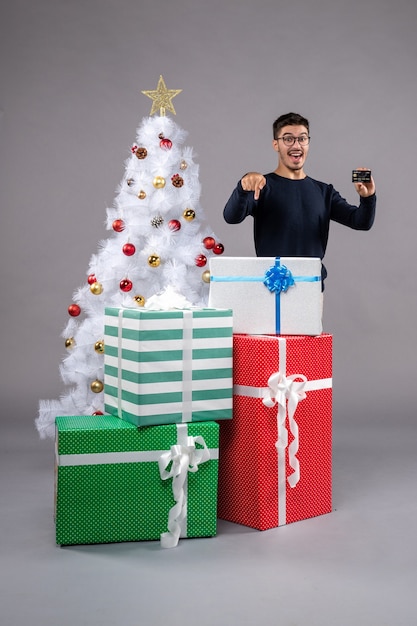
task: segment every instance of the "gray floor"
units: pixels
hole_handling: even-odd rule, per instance
[[[1,561],[1,625],[6,626],[79,626],[96,624],[102,626],[218,625],[341,626],[411,626],[417,623],[417,501],[416,494],[417,463],[414,416],[395,414],[391,420],[377,416],[339,416],[334,433],[334,511],[328,515],[263,532],[219,521],[217,538],[182,540],[176,549],[162,550],[157,542],[132,543],[59,548],[54,544],[53,507],[53,441],[39,441],[30,421],[2,419],[0,466],[1,486]]]

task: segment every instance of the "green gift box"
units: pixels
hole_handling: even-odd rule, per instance
[[[114,416],[102,415],[98,416],[61,416],[56,418],[56,443],[55,506],[56,542],[61,545],[102,543],[161,539],[162,547],[175,547],[180,537],[206,537],[216,535],[217,511],[218,444],[219,425],[215,422],[182,424],[139,428]]]
[[[232,359],[233,345],[233,322],[231,309],[146,310],[105,308],[104,411],[138,426],[142,426],[228,419],[232,419],[233,387]]]

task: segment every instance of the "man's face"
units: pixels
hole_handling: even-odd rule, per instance
[[[273,146],[279,156],[280,164],[291,171],[297,171],[302,170],[308,153],[309,145],[307,139],[303,145],[300,145],[299,141],[296,141],[290,145],[285,142],[285,138],[308,138],[308,129],[302,125],[287,125],[280,129],[277,139],[273,140]]]

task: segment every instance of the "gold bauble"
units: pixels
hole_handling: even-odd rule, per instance
[[[104,387],[103,382],[97,379],[93,381],[90,386],[92,392],[93,391],[95,393],[99,393],[103,391]]]
[[[142,200],[146,198],[146,192],[144,190],[140,190],[137,196],[138,198],[138,199]]]
[[[188,208],[184,210],[183,215],[184,219],[188,221],[190,221],[194,220],[196,215],[194,210],[189,208]]]
[[[90,289],[91,293],[95,295],[99,295],[103,292],[103,288],[101,284],[99,282],[95,282],[90,285]]]
[[[73,337],[70,337],[65,340],[65,346],[67,349],[71,349],[75,345],[75,341]]]
[[[182,160],[180,164],[180,169],[183,170],[187,169],[188,165],[186,161],[184,160]]]
[[[158,189],[160,189],[164,187],[166,183],[165,179],[161,176],[155,176],[153,180],[153,186]]]
[[[210,272],[209,270],[205,270],[202,274],[202,280],[206,283],[210,283]]]
[[[157,267],[160,265],[161,261],[160,257],[157,255],[150,255],[148,258],[148,264],[152,267]]]
[[[135,301],[138,306],[143,307],[145,303],[145,299],[144,296],[140,295],[135,295],[134,298]]]
[[[95,343],[94,348],[95,351],[100,354],[103,354],[105,350],[105,345],[104,340],[100,340]]]

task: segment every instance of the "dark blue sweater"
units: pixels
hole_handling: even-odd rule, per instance
[[[324,258],[328,239],[330,219],[357,230],[369,230],[374,222],[376,203],[375,194],[366,198],[360,197],[359,206],[350,205],[331,185],[307,177],[300,180],[294,180],[271,173],[266,175],[266,184],[261,192],[258,200],[254,201],[254,193],[243,191],[240,180],[224,208],[224,218],[227,223],[234,224],[242,222],[249,214],[254,217],[254,241],[257,256],[299,256]],[[323,279],[328,275],[323,265]]]

